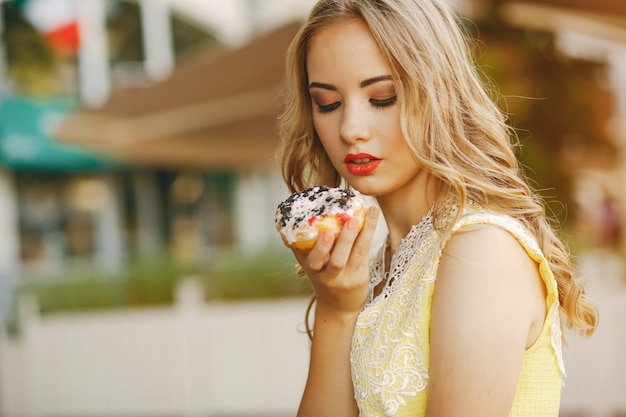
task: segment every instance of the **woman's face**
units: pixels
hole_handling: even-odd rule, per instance
[[[421,169],[412,157],[401,131],[399,106],[391,72],[368,28],[362,21],[355,20],[329,26],[316,33],[310,40],[307,58],[307,68],[314,126],[323,146],[335,168],[350,185],[365,194],[379,197],[390,194],[417,183],[416,179]]]

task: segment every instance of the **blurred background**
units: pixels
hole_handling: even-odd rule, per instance
[[[294,274],[293,260],[273,228],[274,207],[288,194],[272,158],[277,142],[276,128],[285,50],[314,0],[0,0],[0,417],[228,416],[232,417],[294,416],[308,367],[308,342],[303,330],[309,287]],[[578,271],[601,312],[599,331],[589,340],[570,333],[564,354],[567,368],[561,416],[626,416],[626,280],[624,276],[626,191],[626,3],[620,0],[450,0],[475,39],[474,57],[520,136],[519,156],[535,188],[545,197],[549,214],[560,223],[564,239],[575,256]]]

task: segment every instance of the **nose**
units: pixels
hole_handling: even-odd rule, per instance
[[[367,122],[368,119],[365,112],[360,109],[358,105],[348,105],[347,102],[344,106],[344,111],[342,117],[340,131],[340,137],[345,143],[352,144],[361,141],[365,141],[370,138],[370,134]]]

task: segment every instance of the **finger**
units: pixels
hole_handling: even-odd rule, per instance
[[[373,206],[368,209],[365,217],[365,221],[361,232],[359,235],[358,240],[359,244],[362,241],[367,244],[371,243],[373,237],[378,224],[380,210],[377,207]]]
[[[368,209],[363,227],[356,240],[354,243],[351,256],[348,263],[352,266],[356,266],[363,263],[363,259],[369,259],[369,254],[372,240],[378,223],[379,211],[377,207],[373,206]]]
[[[329,255],[334,243],[334,234],[325,231],[318,239],[315,245],[312,249],[307,251],[295,250],[293,251],[298,261],[306,271],[318,272],[322,270],[328,261]]]
[[[358,228],[359,224],[359,219],[352,217],[345,224],[338,237],[326,266],[328,270],[335,271],[342,270],[345,266],[349,258],[356,238],[359,232]]]

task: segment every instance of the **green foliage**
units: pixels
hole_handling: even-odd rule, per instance
[[[198,48],[214,46],[218,44],[218,40],[214,32],[201,29],[196,26],[177,16],[173,15],[171,20],[174,52],[174,53],[177,58],[183,57],[191,51],[194,51]]]
[[[34,280],[19,287],[16,292],[16,298],[23,294],[31,294],[36,296],[42,313],[58,311],[93,310],[126,306],[140,306],[170,303],[173,299],[172,290],[179,278],[191,272],[191,268],[177,263],[166,257],[138,260],[123,273],[113,276],[106,276],[93,269],[89,271],[76,272],[67,277],[62,277]]]
[[[161,256],[139,260],[132,264],[125,273],[115,276],[104,276],[95,270],[69,277],[33,281],[19,287],[15,293],[10,323],[10,327],[15,330],[19,321],[17,303],[21,296],[28,294],[36,296],[41,314],[57,312],[90,311],[117,308],[168,305],[173,303],[177,286],[181,280],[191,276],[197,279],[205,291],[205,300],[222,299],[229,300],[300,296],[310,293],[307,279],[296,277],[293,256],[288,250],[278,251],[274,249],[244,256],[235,252],[220,256],[210,270],[200,270],[187,264],[176,262],[167,256]]]
[[[39,96],[50,96],[59,94],[62,90],[62,84],[59,78],[59,71],[60,65],[59,60],[42,36],[23,17],[19,8],[13,3],[9,2],[1,6],[4,30],[4,43],[6,47],[6,55],[8,75],[19,90],[28,95]]]
[[[141,13],[140,6],[137,2],[116,0],[110,4],[107,22],[107,30],[109,41],[109,49],[111,62],[140,62],[146,57],[142,42]],[[170,16],[172,43],[174,50],[174,55],[178,58],[188,52],[206,44],[217,44],[217,39],[214,33],[191,23],[173,13]]]
[[[223,299],[237,299],[266,298],[309,294],[309,280],[298,277],[295,272],[296,261],[290,251],[284,250],[279,253],[267,252],[260,252],[242,260],[240,255],[234,254],[222,258],[218,263],[217,267],[204,276],[203,281],[207,290],[206,293],[208,298],[215,297]]]
[[[42,97],[65,95],[74,91],[77,80],[71,74],[76,72],[68,69],[76,66],[76,57],[63,57],[56,54],[41,33],[36,30],[24,17],[21,8],[23,1],[9,1],[0,3],[0,16],[3,20],[0,25],[4,30],[2,42],[6,46],[7,74],[14,86],[20,93],[31,96]],[[111,63],[141,63],[146,57],[143,49],[140,7],[136,1],[107,1],[107,17],[106,28],[109,56]],[[213,32],[185,20],[172,12],[170,17],[172,30],[171,34],[175,57],[179,59],[197,48],[217,44],[218,40]]]

